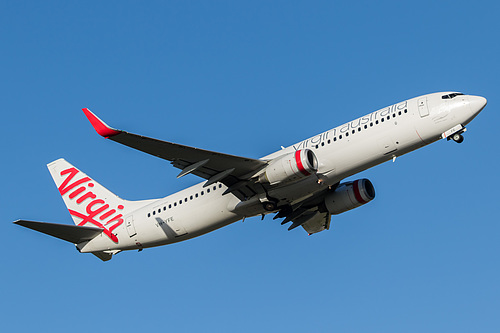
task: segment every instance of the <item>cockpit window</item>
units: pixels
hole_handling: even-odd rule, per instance
[[[455,97],[461,95],[465,95],[462,93],[451,93],[453,94],[444,95],[443,94],[442,99],[451,99]]]

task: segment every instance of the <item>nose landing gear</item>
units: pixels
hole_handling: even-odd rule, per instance
[[[462,143],[464,140],[464,138],[462,134],[467,130],[465,127],[460,124],[459,124],[454,127],[443,133],[441,136],[443,139],[452,140],[458,143]]]
[[[464,136],[459,133],[457,133],[452,136],[452,140],[458,143],[462,143],[464,140]]]

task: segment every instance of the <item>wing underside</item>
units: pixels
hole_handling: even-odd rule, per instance
[[[251,180],[254,175],[267,166],[265,161],[226,154],[192,147],[147,137],[114,129],[110,127],[87,109],[82,109],[98,134],[111,140],[160,158],[170,161],[174,167],[181,169],[178,178],[191,173],[207,180],[204,186],[208,186],[216,182],[221,182],[228,187],[227,193],[232,193],[237,196],[240,200],[244,200],[254,195],[262,190],[262,185],[256,183]]]
[[[255,184],[249,181],[253,175],[265,167],[267,163],[263,161],[231,155],[196,148],[150,138],[122,131],[118,134],[109,138],[109,139],[144,152],[169,161],[175,167],[181,169],[178,178],[188,174],[193,174],[198,176],[207,180],[204,186],[208,186],[216,182],[221,182],[229,188],[239,197],[247,198],[253,195],[258,191]]]

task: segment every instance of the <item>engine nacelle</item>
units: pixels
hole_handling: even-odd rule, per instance
[[[334,191],[326,195],[325,200],[326,207],[331,214],[339,214],[358,207],[365,204],[374,199],[375,195],[375,191],[371,182],[367,179],[361,179],[340,184]]]
[[[259,181],[270,183],[271,185],[298,180],[298,179],[306,177],[317,172],[318,168],[318,161],[313,151],[309,149],[303,149],[278,157],[271,161],[264,171],[259,177]]]

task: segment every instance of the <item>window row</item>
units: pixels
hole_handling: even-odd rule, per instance
[[[356,129],[351,130],[351,135],[356,133],[357,132],[361,132],[362,128],[367,129],[369,128],[367,127],[372,127],[381,123],[385,122],[385,120],[389,121],[391,118],[391,115],[388,115],[388,116],[375,121],[376,122],[371,122],[362,126],[360,126]],[[331,144],[332,140],[334,142],[343,138],[343,136],[348,137],[350,133],[347,131],[345,133],[333,138],[333,140],[329,139],[325,142],[328,144]],[[404,111],[399,111],[398,113],[394,113],[392,114],[392,118],[395,118],[397,114],[398,115],[401,116],[403,112],[404,113],[406,114],[408,112],[405,108]],[[322,146],[326,146],[324,141],[319,144],[315,145],[316,150],[318,147]]]
[[[159,208],[150,213],[146,216],[150,217],[153,215],[159,214],[163,211],[165,211],[168,209],[172,209],[172,208],[182,204],[200,197],[211,192],[211,190],[216,191],[219,187],[219,189],[222,188],[222,184],[217,185],[219,186],[214,185],[212,188],[207,188],[207,189],[184,198],[184,199],[179,200],[164,206],[163,208]]]

